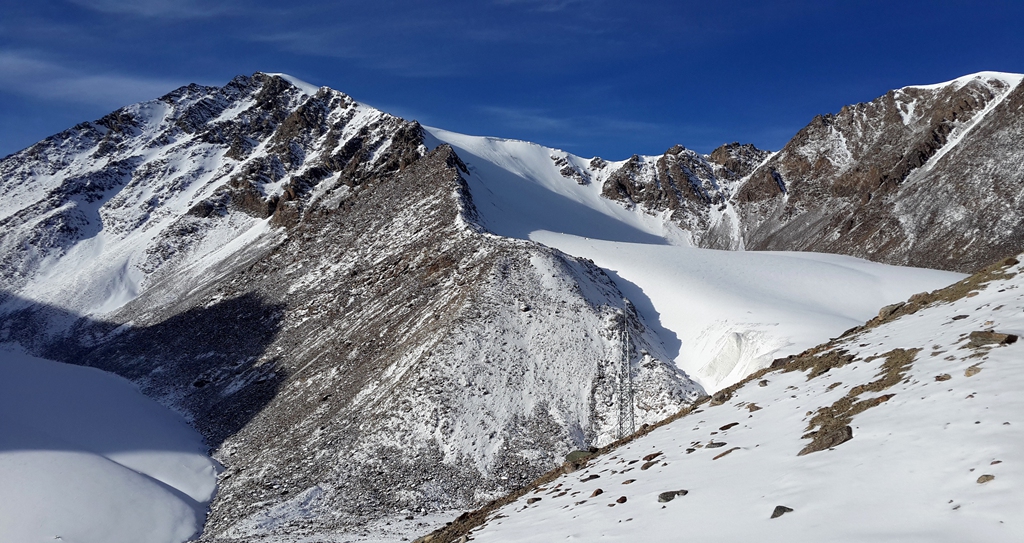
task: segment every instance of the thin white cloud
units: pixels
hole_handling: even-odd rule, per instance
[[[551,13],[549,12],[558,12],[579,5],[587,4],[587,0],[494,0],[495,5],[523,7],[531,11]]]
[[[229,2],[206,2],[195,0],[69,0],[70,2],[85,8],[104,13],[159,18],[189,19],[213,17],[227,13],[233,10],[234,6]]]
[[[596,131],[603,133],[611,133],[627,131],[644,132],[661,132],[666,130],[665,126],[654,123],[592,115],[565,117],[549,114],[545,110],[526,108],[519,108],[495,106],[480,106],[479,110],[501,122],[506,126],[514,128],[558,132]]]
[[[89,104],[114,108],[132,103],[156,98],[180,86],[183,82],[115,74],[92,74],[27,55],[0,51],[0,90],[32,97],[71,103]]]

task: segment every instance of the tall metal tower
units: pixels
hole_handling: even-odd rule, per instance
[[[620,334],[621,344],[621,354],[618,379],[619,412],[618,419],[618,438],[622,438],[635,433],[634,396],[632,374],[632,345],[630,340],[629,327],[630,317],[636,313],[630,301],[624,298],[622,329]]]

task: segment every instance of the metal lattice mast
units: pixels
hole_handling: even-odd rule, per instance
[[[623,323],[620,337],[621,341],[621,354],[618,381],[619,395],[618,437],[622,438],[635,433],[634,396],[632,374],[632,347],[629,334],[629,317],[633,310],[632,305],[627,299],[623,299],[624,304],[623,311]]]

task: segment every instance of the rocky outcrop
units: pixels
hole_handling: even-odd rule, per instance
[[[746,248],[762,250],[802,250],[848,254],[882,262],[971,272],[990,262],[1024,248],[1024,225],[1018,216],[1022,203],[1019,186],[1024,176],[1019,143],[1024,136],[1024,91],[1015,78],[998,74],[980,74],[943,85],[901,88],[869,102],[845,107],[837,114],[818,116],[773,157],[756,170],[736,194]]]

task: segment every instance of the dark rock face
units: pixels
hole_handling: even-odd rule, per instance
[[[1024,178],[1024,155],[1018,142],[1024,140],[1024,86],[1011,87],[998,78],[982,77],[935,88],[908,88],[892,91],[873,101],[843,108],[837,115],[818,116],[769,161],[757,169],[736,195],[741,212],[745,247],[760,250],[803,250],[848,254],[882,262],[971,272],[998,258],[1024,249],[1024,224],[1018,215],[1023,203],[1019,186]]]
[[[747,176],[766,159],[770,156],[770,152],[758,149],[751,144],[741,144],[737,142],[725,144],[713,150],[708,158],[710,162],[720,167],[718,177],[735,181]]]
[[[602,195],[609,199],[621,201],[628,206],[639,206],[649,213],[668,212],[668,219],[690,235],[694,244],[702,247],[728,249],[740,248],[739,239],[735,232],[738,227],[730,215],[721,213],[729,207],[735,183],[743,176],[742,172],[752,169],[757,159],[768,154],[749,145],[734,144],[716,150],[719,162],[677,145],[658,157],[641,157],[635,154],[619,168],[609,173],[602,186]]]

